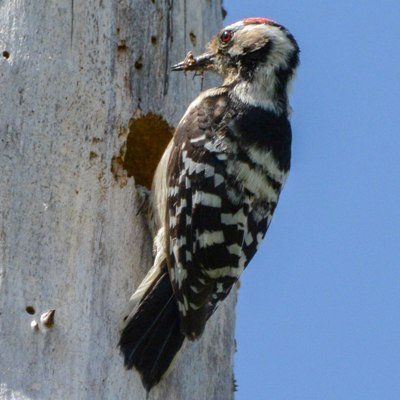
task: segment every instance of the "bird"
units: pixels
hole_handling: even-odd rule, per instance
[[[168,371],[184,342],[198,339],[202,334],[208,321],[218,306],[227,296],[258,249],[268,228],[290,168],[292,135],[290,121],[289,91],[299,63],[299,47],[294,37],[285,27],[270,19],[258,17],[243,19],[224,28],[211,39],[205,52],[197,57],[190,52],[183,61],[173,66],[172,71],[214,72],[222,77],[222,85],[204,91],[189,105],[160,161],[155,173],[149,198],[150,227],[154,238],[154,264],[131,298],[122,316],[119,346],[127,369],[135,368],[139,372],[144,387],[149,392]]]

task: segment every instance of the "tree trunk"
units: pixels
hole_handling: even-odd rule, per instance
[[[181,0],[4,0],[0,6],[0,364],[0,399],[147,399],[137,372],[124,370],[122,358],[117,348],[120,312],[152,263],[151,242],[146,222],[140,211],[141,202],[134,183],[148,184],[155,162],[166,139],[189,103],[201,91],[201,80],[169,71],[171,65],[183,59],[189,49],[199,54],[207,40],[221,27],[221,1],[199,0],[188,2]],[[229,399],[233,397],[234,307],[235,295],[231,295],[210,321],[204,335],[198,342],[188,343],[168,376],[150,392],[149,399]],[[46,321],[40,322],[40,315],[51,309],[55,310],[54,326],[46,328]]]

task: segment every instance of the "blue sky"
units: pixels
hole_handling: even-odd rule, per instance
[[[238,342],[235,371],[238,387],[236,400],[324,400],[361,399],[400,400],[400,199],[400,1],[345,1],[225,0],[224,5],[228,12],[225,24],[250,16],[270,17],[284,25],[294,34],[301,48],[301,65],[292,95],[292,126],[294,136],[292,170],[270,229],[260,250],[243,275],[238,304],[236,337]]]

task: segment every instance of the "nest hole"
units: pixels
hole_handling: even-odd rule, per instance
[[[113,176],[117,179],[122,176],[121,169],[125,172],[127,177],[135,177],[135,183],[150,189],[154,173],[163,153],[171,139],[173,134],[174,128],[167,123],[161,116],[150,112],[140,117],[131,119],[129,123],[127,139],[119,155],[113,158],[112,168]]]

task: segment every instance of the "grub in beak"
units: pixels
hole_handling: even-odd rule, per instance
[[[210,53],[205,53],[197,57],[194,57],[192,52],[189,52],[183,61],[171,67],[171,71],[193,71],[202,72],[206,70],[212,69],[214,59],[214,55]]]

